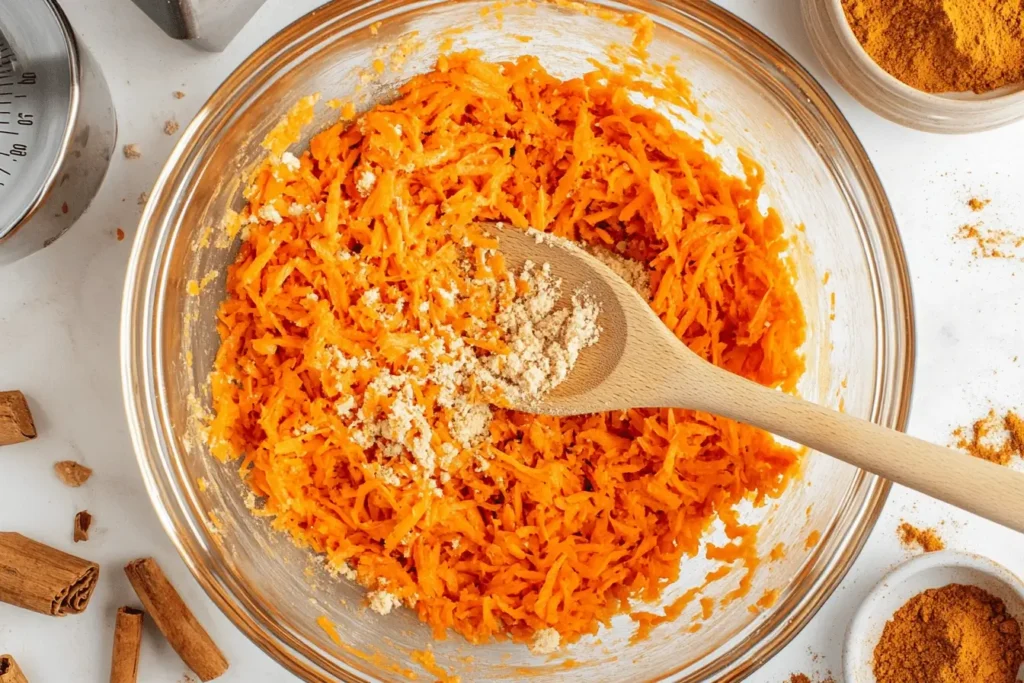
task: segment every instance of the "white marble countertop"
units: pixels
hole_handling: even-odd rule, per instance
[[[138,143],[144,156],[130,162],[118,154],[95,202],[70,232],[48,248],[0,271],[0,389],[20,388],[29,396],[41,437],[30,443],[3,448],[0,458],[0,528],[17,531],[100,562],[105,568],[92,604],[84,615],[58,620],[0,604],[0,652],[13,652],[34,683],[106,681],[115,608],[136,599],[120,567],[135,556],[155,555],[231,661],[231,671],[221,680],[257,683],[295,680],[236,630],[191,578],[157,521],[143,487],[126,428],[118,368],[118,328],[123,275],[140,211],[137,196],[149,189],[176,139],[161,131],[167,118],[186,123],[220,81],[263,39],[317,4],[317,0],[270,0],[223,54],[207,54],[169,39],[127,0],[62,0],[67,14],[104,71],[119,115],[119,144]],[[1024,352],[1024,261],[974,260],[967,244],[952,239],[957,227],[970,218],[966,200],[975,194],[993,200],[982,216],[988,225],[1024,232],[1024,122],[984,134],[950,138],[913,132],[884,121],[854,102],[827,76],[810,51],[795,0],[733,0],[723,3],[775,39],[823,82],[862,139],[886,187],[899,222],[913,280],[917,321],[917,367],[909,432],[945,444],[954,426],[971,422],[989,409],[1024,408],[1024,361],[1012,361]],[[840,681],[842,636],[855,608],[882,574],[908,556],[894,530],[902,518],[920,526],[939,525],[949,547],[985,554],[1024,575],[1024,537],[897,486],[867,546],[838,590],[802,634],[749,680],[779,682],[800,671],[819,681],[830,672]],[[146,637],[140,666],[146,683],[186,682],[185,667],[161,637]],[[67,489],[52,475],[52,462],[74,458],[94,468],[95,475],[82,489]],[[72,546],[71,519],[82,508],[96,517],[90,542]],[[117,227],[128,233],[125,242],[114,239]],[[182,100],[172,98],[174,89],[188,93]]]

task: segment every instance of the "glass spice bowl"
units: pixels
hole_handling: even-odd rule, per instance
[[[1024,83],[1010,85],[985,93],[927,93],[907,85],[884,70],[874,61],[858,41],[845,16],[841,0],[802,0],[803,20],[814,52],[830,74],[846,91],[863,105],[883,117],[901,125],[926,132],[957,134],[977,132],[994,129],[1024,118]]]
[[[246,508],[246,489],[234,464],[221,464],[207,453],[196,415],[209,407],[208,374],[219,343],[215,315],[237,247],[219,228],[228,211],[242,209],[242,175],[266,155],[260,141],[300,97],[319,91],[328,98],[354,99],[364,70],[380,49],[415,31],[422,46],[407,56],[401,69],[363,86],[368,105],[391,98],[402,81],[432,68],[444,36],[498,61],[535,54],[550,71],[563,79],[583,72],[612,45],[631,41],[629,30],[551,3],[508,3],[497,18],[489,0],[386,0],[371,4],[347,0],[322,7],[279,32],[233,72],[185,129],[146,204],[130,261],[122,311],[121,366],[129,427],[147,488],[162,524],[192,573],[218,606],[253,642],[301,678],[314,681],[402,681],[408,668],[427,676],[411,659],[411,652],[431,647],[440,667],[466,681],[520,680],[529,674],[553,681],[735,681],[749,675],[794,637],[837,587],[868,538],[890,488],[886,481],[812,452],[781,499],[741,513],[741,520],[763,524],[757,547],[763,557],[780,543],[788,549],[782,558],[762,565],[747,596],[718,609],[694,632],[691,626],[697,604],[638,643],[629,642],[636,625],[625,616],[547,659],[509,641],[474,646],[454,635],[439,643],[408,609],[381,616],[365,608],[365,590],[323,571],[309,551],[297,547]],[[695,117],[686,124],[713,128],[706,142],[733,172],[739,171],[735,150],[742,149],[765,164],[766,198],[788,225],[797,290],[807,314],[806,371],[798,387],[803,397],[900,429],[909,409],[914,350],[911,296],[905,259],[889,203],[862,146],[827,94],[788,54],[747,24],[711,3],[683,0],[638,3],[597,2],[611,12],[645,11],[655,23],[650,59],[661,64],[675,58],[711,120]],[[666,589],[661,603],[637,608],[659,611],[718,565],[701,556],[683,561],[678,581]],[[338,117],[324,106],[293,151],[303,148],[312,133]],[[717,599],[740,583],[739,569],[707,591]],[[315,621],[323,615],[335,625],[343,646],[334,643]],[[775,604],[756,606],[759,597],[777,588]],[[708,537],[722,543],[725,535],[717,524]],[[204,282],[196,296],[191,280]]]

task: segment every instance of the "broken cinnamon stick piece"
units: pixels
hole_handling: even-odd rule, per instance
[[[87,511],[82,510],[75,515],[73,537],[74,542],[89,541],[89,530],[92,520],[91,514]]]
[[[61,482],[70,487],[77,488],[84,484],[92,476],[92,469],[74,461],[67,460],[58,462],[54,464],[54,471]]]
[[[138,674],[138,666],[141,643],[144,614],[141,610],[125,606],[118,609],[116,619],[110,678],[110,683],[136,683]]]
[[[100,567],[95,563],[63,552],[13,532],[0,532],[0,601],[44,614],[59,616],[81,613],[85,610],[96,586]]]
[[[25,397],[20,391],[2,391],[0,395],[0,446],[19,443],[34,439],[37,435],[35,425]]]
[[[218,678],[228,669],[228,661],[185,604],[153,558],[142,558],[125,565],[125,572],[144,607],[173,648],[187,665],[205,682]]]
[[[8,654],[0,655],[0,683],[28,683],[27,679],[12,656]]]

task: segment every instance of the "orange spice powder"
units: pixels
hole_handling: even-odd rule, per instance
[[[906,522],[902,522],[899,526],[897,530],[900,539],[903,545],[909,548],[917,547],[927,552],[933,552],[945,549],[945,544],[934,528],[920,529]]]
[[[967,427],[958,427],[953,431],[954,445],[976,457],[1002,465],[1007,465],[1015,458],[1024,457],[1024,420],[1014,411],[1008,411],[1000,416],[993,409],[988,414]]]

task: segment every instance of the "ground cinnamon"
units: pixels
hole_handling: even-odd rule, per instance
[[[1003,601],[975,586],[951,584],[940,588],[926,590],[903,605],[885,626],[880,640],[874,651],[873,670],[877,683],[915,683],[922,681],[941,683],[1014,683],[1024,659],[1020,625],[1006,610]]]
[[[887,72],[910,86],[926,92],[987,92],[1003,86],[1024,82],[1024,0],[842,0],[847,20],[855,36],[874,61]]]

